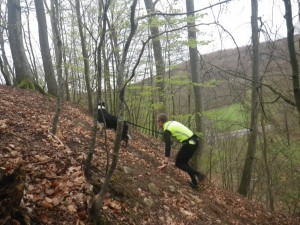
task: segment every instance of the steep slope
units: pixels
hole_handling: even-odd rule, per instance
[[[22,167],[26,173],[25,184],[25,193],[20,208],[25,209],[32,224],[93,224],[88,219],[88,213],[91,203],[91,185],[86,182],[82,169],[90,139],[92,119],[84,110],[69,103],[63,104],[58,133],[55,137],[49,133],[55,109],[55,100],[31,91],[21,90],[0,85],[0,180],[5,175],[13,173],[18,166]],[[162,142],[135,132],[132,127],[131,131],[133,138],[126,149],[121,148],[119,162],[103,206],[103,217],[107,224],[243,224],[300,224],[300,219],[281,213],[272,213],[265,209],[261,204],[247,200],[235,194],[223,190],[213,184],[206,184],[203,190],[199,192],[192,190],[187,183],[188,178],[173,166],[169,166],[168,170],[162,173],[157,171],[163,155],[164,147]],[[107,152],[112,150],[113,146],[114,133],[108,130],[106,143],[103,135],[98,134],[95,156],[93,160],[94,171],[97,171],[99,184],[103,181],[106,168]],[[6,214],[0,214],[0,224],[17,224]],[[7,191],[0,185],[0,206],[4,207],[7,200],[1,193]],[[22,218],[16,213],[12,216],[15,221],[25,220],[24,214]]]

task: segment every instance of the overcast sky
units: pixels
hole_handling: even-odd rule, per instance
[[[218,22],[231,34],[231,36],[216,26],[199,26],[198,29],[202,32],[198,36],[198,40],[206,41],[208,40],[213,42],[206,46],[198,46],[199,51],[203,54],[221,49],[236,48],[235,43],[239,46],[243,46],[251,43],[251,0],[233,0],[227,4],[223,4],[201,12],[208,14],[199,22],[204,23],[213,23],[217,17]],[[263,29],[267,31],[268,35],[260,34],[260,41],[263,42],[270,39],[273,40],[280,39],[286,37],[286,27],[284,17],[285,12],[283,0],[258,0],[259,16],[264,24]],[[199,10],[225,0],[194,0],[195,4],[195,10]],[[291,0],[292,4],[294,20],[294,24],[297,24],[295,32],[299,32],[300,27],[297,12],[298,9],[297,0]],[[160,2],[166,1],[174,5],[175,8],[178,4],[183,13],[186,9],[185,4],[185,0],[161,0]],[[0,83],[3,83],[3,78],[0,72]],[[143,0],[141,0],[141,4],[144,5]],[[233,36],[235,42],[232,39]]]
[[[214,7],[213,12],[211,10],[207,10],[208,16],[204,17],[204,21],[211,22],[213,21],[212,15],[215,15],[222,26],[231,33],[238,45],[242,46],[247,44],[251,44],[251,0],[233,0],[221,8],[219,7]],[[286,27],[284,17],[285,12],[283,0],[258,0],[258,15],[264,24],[263,29],[268,31],[268,35],[261,34],[260,42],[263,42],[270,39],[272,40],[279,39],[286,37]],[[219,38],[219,31],[211,27],[207,29],[207,36],[212,38],[215,41],[207,47],[200,47],[201,54],[209,51],[215,51],[221,48],[234,48],[235,45],[231,38],[222,31],[222,39]],[[209,0],[199,1],[195,0],[195,10],[204,8],[210,4],[213,4],[224,0]],[[295,25],[298,20],[297,11],[298,8],[296,0],[291,0],[293,9],[294,23]]]

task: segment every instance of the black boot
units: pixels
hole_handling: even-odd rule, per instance
[[[199,183],[200,183],[204,181],[206,177],[204,174],[200,173],[196,175],[198,176],[197,177],[199,181]]]
[[[193,189],[199,191],[200,189],[198,185],[199,184],[194,184],[194,183],[190,181],[189,184]]]

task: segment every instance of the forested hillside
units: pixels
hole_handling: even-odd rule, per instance
[[[83,166],[91,137],[91,130],[92,118],[84,109],[69,103],[64,103],[56,137],[50,133],[56,102],[53,98],[33,92],[5,86],[0,86],[0,213],[0,224],[93,224],[88,218],[92,195],[92,185],[87,182],[83,173]],[[217,180],[213,179],[206,183],[201,191],[197,192],[189,187],[186,176],[171,165],[165,173],[159,173],[157,169],[163,155],[164,147],[161,141],[139,133],[132,128],[131,133],[133,138],[127,148],[122,147],[118,165],[112,180],[102,208],[103,224],[200,224],[264,224],[293,225],[300,224],[300,219],[295,215],[288,215],[279,211],[270,212],[260,203],[248,200],[234,193],[226,191],[217,185]],[[107,157],[113,148],[114,133],[108,130],[106,143],[103,135],[97,134],[96,156],[93,160],[93,169],[97,174],[97,179],[93,182],[95,191],[102,184],[106,169]]]
[[[202,65],[201,74],[203,81],[205,110],[209,110],[236,103],[249,101],[249,96],[247,96],[251,86],[251,59],[252,61],[251,45],[230,49],[225,49],[202,55],[200,63]],[[291,69],[287,61],[288,55],[287,39],[283,38],[275,41],[268,41],[260,43],[260,58],[261,62],[260,66],[261,82],[272,87],[280,93],[287,95],[288,98],[292,98],[290,91],[292,87],[290,80],[286,80],[291,72]],[[176,114],[185,114],[194,109],[193,103],[190,110],[187,102],[193,102],[194,100],[191,84],[190,71],[190,66],[188,61],[173,66],[165,73],[166,89],[166,95],[174,94],[172,100],[175,102]],[[145,79],[133,85],[146,86],[155,84],[155,77],[151,79]],[[271,93],[267,86],[261,85],[265,91],[268,98],[275,97],[276,99],[277,93]],[[295,41],[296,50],[300,42]],[[300,35],[295,35],[295,40],[299,39]],[[138,88],[131,88],[135,91]],[[144,92],[135,92],[139,94]],[[145,87],[145,91],[149,90]]]
[[[144,0],[116,1],[77,0],[73,1],[51,0],[0,0],[0,82],[1,86],[0,105],[0,146],[1,224],[22,224],[89,224],[89,211],[91,207],[96,224],[175,224],[297,224],[300,211],[300,129],[300,107],[299,36],[294,26],[299,21],[295,13],[300,11],[299,1],[281,0],[260,0],[242,1],[226,0],[194,1]],[[164,148],[157,131],[157,115],[162,112],[168,113],[168,119],[178,121],[189,127],[199,138],[199,146],[193,158],[193,166],[207,174],[208,181],[201,192],[193,192],[186,183],[187,178],[172,167],[165,173],[158,173],[157,168],[163,155]],[[117,116],[116,137],[114,132],[108,131],[104,134],[97,133],[97,120],[91,116],[103,100],[108,111]],[[121,145],[122,126],[124,121],[128,122],[133,139],[127,148]],[[249,200],[242,198],[233,193],[238,193]],[[235,21],[238,29],[232,29]]]

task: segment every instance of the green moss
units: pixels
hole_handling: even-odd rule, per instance
[[[102,217],[98,219],[96,223],[98,225],[106,225],[107,223],[107,219],[103,217]]]
[[[42,87],[39,84],[28,78],[24,78],[17,86],[18,88],[23,89],[29,90],[33,90],[37,91],[42,94],[46,94]]]
[[[35,90],[35,86],[33,81],[30,79],[26,78],[22,80],[22,81],[16,86],[21,89],[26,89]]]

